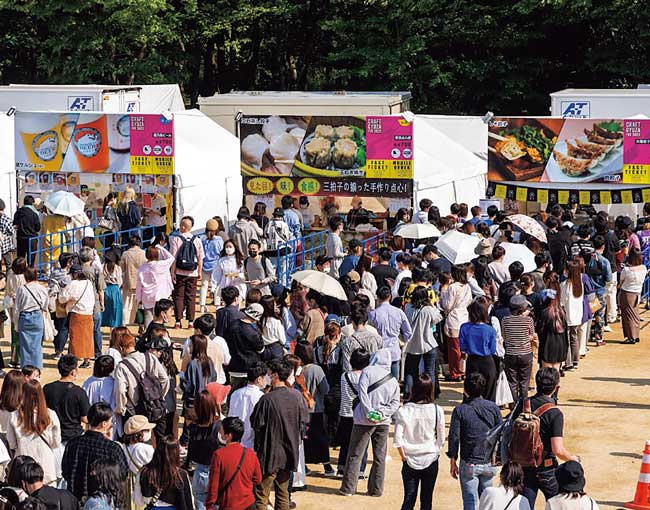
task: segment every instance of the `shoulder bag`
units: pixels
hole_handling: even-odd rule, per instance
[[[25,290],[27,290],[38,306],[41,312],[43,319],[44,326],[43,335],[43,339],[47,341],[53,341],[57,333],[54,323],[52,319],[46,303],[45,305],[41,304],[34,295],[27,284],[24,285]]]
[[[218,505],[218,503],[222,496],[237,476],[239,473],[244,462],[247,452],[247,448],[243,447],[242,455],[236,468],[235,471],[229,480],[219,488],[217,495],[216,501]]]

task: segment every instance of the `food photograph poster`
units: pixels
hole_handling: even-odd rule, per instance
[[[17,171],[91,173],[174,174],[174,150],[173,121],[157,114],[111,114],[91,113],[19,112],[15,116],[15,155]]]
[[[506,181],[573,184],[590,183],[623,183],[624,151],[624,119],[574,119],[511,117],[495,117],[489,122],[488,143],[488,180],[493,182]]]

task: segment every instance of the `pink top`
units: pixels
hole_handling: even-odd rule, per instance
[[[148,261],[138,269],[135,294],[136,301],[142,304],[145,309],[151,309],[159,299],[167,298],[171,295],[173,288],[170,269],[175,260],[171,253],[163,247],[158,246],[161,259],[157,261]]]
[[[198,263],[197,268],[193,271],[175,269],[175,273],[182,276],[199,277],[199,268],[202,267],[204,255],[203,245],[198,235],[194,240],[194,244],[196,248],[198,257]],[[182,245],[182,241],[179,236],[183,236],[188,239],[191,239],[193,235],[189,232],[169,236],[169,242],[171,255],[175,258],[178,251]]]

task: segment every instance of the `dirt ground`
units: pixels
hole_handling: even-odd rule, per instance
[[[581,456],[586,473],[587,491],[603,509],[620,507],[634,496],[645,441],[650,437],[650,373],[646,356],[650,357],[650,312],[644,312],[640,345],[621,345],[622,337],[619,324],[613,325],[614,333],[604,334],[608,344],[601,348],[590,347],[590,351],[577,372],[568,373],[561,381],[559,404],[565,415],[565,444],[571,452]],[[367,504],[379,509],[400,509],[403,494],[401,481],[399,456],[391,442],[384,494],[381,498],[371,498],[365,495],[366,482],[359,482],[358,495],[351,497],[341,497],[337,493],[341,480],[324,478],[321,466],[309,466],[315,474],[307,478],[308,491],[295,494],[294,498],[300,510],[313,510],[326,508],[338,510],[357,510]],[[461,509],[462,504],[458,482],[450,477],[448,459],[443,455],[440,461],[440,469],[434,495],[434,508]],[[445,408],[447,427],[453,407],[459,403],[463,392],[460,384],[443,383],[443,391],[438,403]],[[57,379],[56,363],[52,358],[53,351],[49,346],[45,351],[43,383]],[[5,360],[9,360],[9,344],[6,338],[0,343]],[[170,330],[174,339],[188,336],[189,330]],[[82,369],[79,384],[92,373]],[[536,508],[544,508],[544,498],[539,495]],[[333,463],[339,453],[334,450],[332,456]],[[105,345],[108,332],[105,328]]]

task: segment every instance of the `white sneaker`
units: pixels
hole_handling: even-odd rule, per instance
[[[612,328],[608,325],[607,325],[603,327],[603,331],[608,333],[613,332]]]

